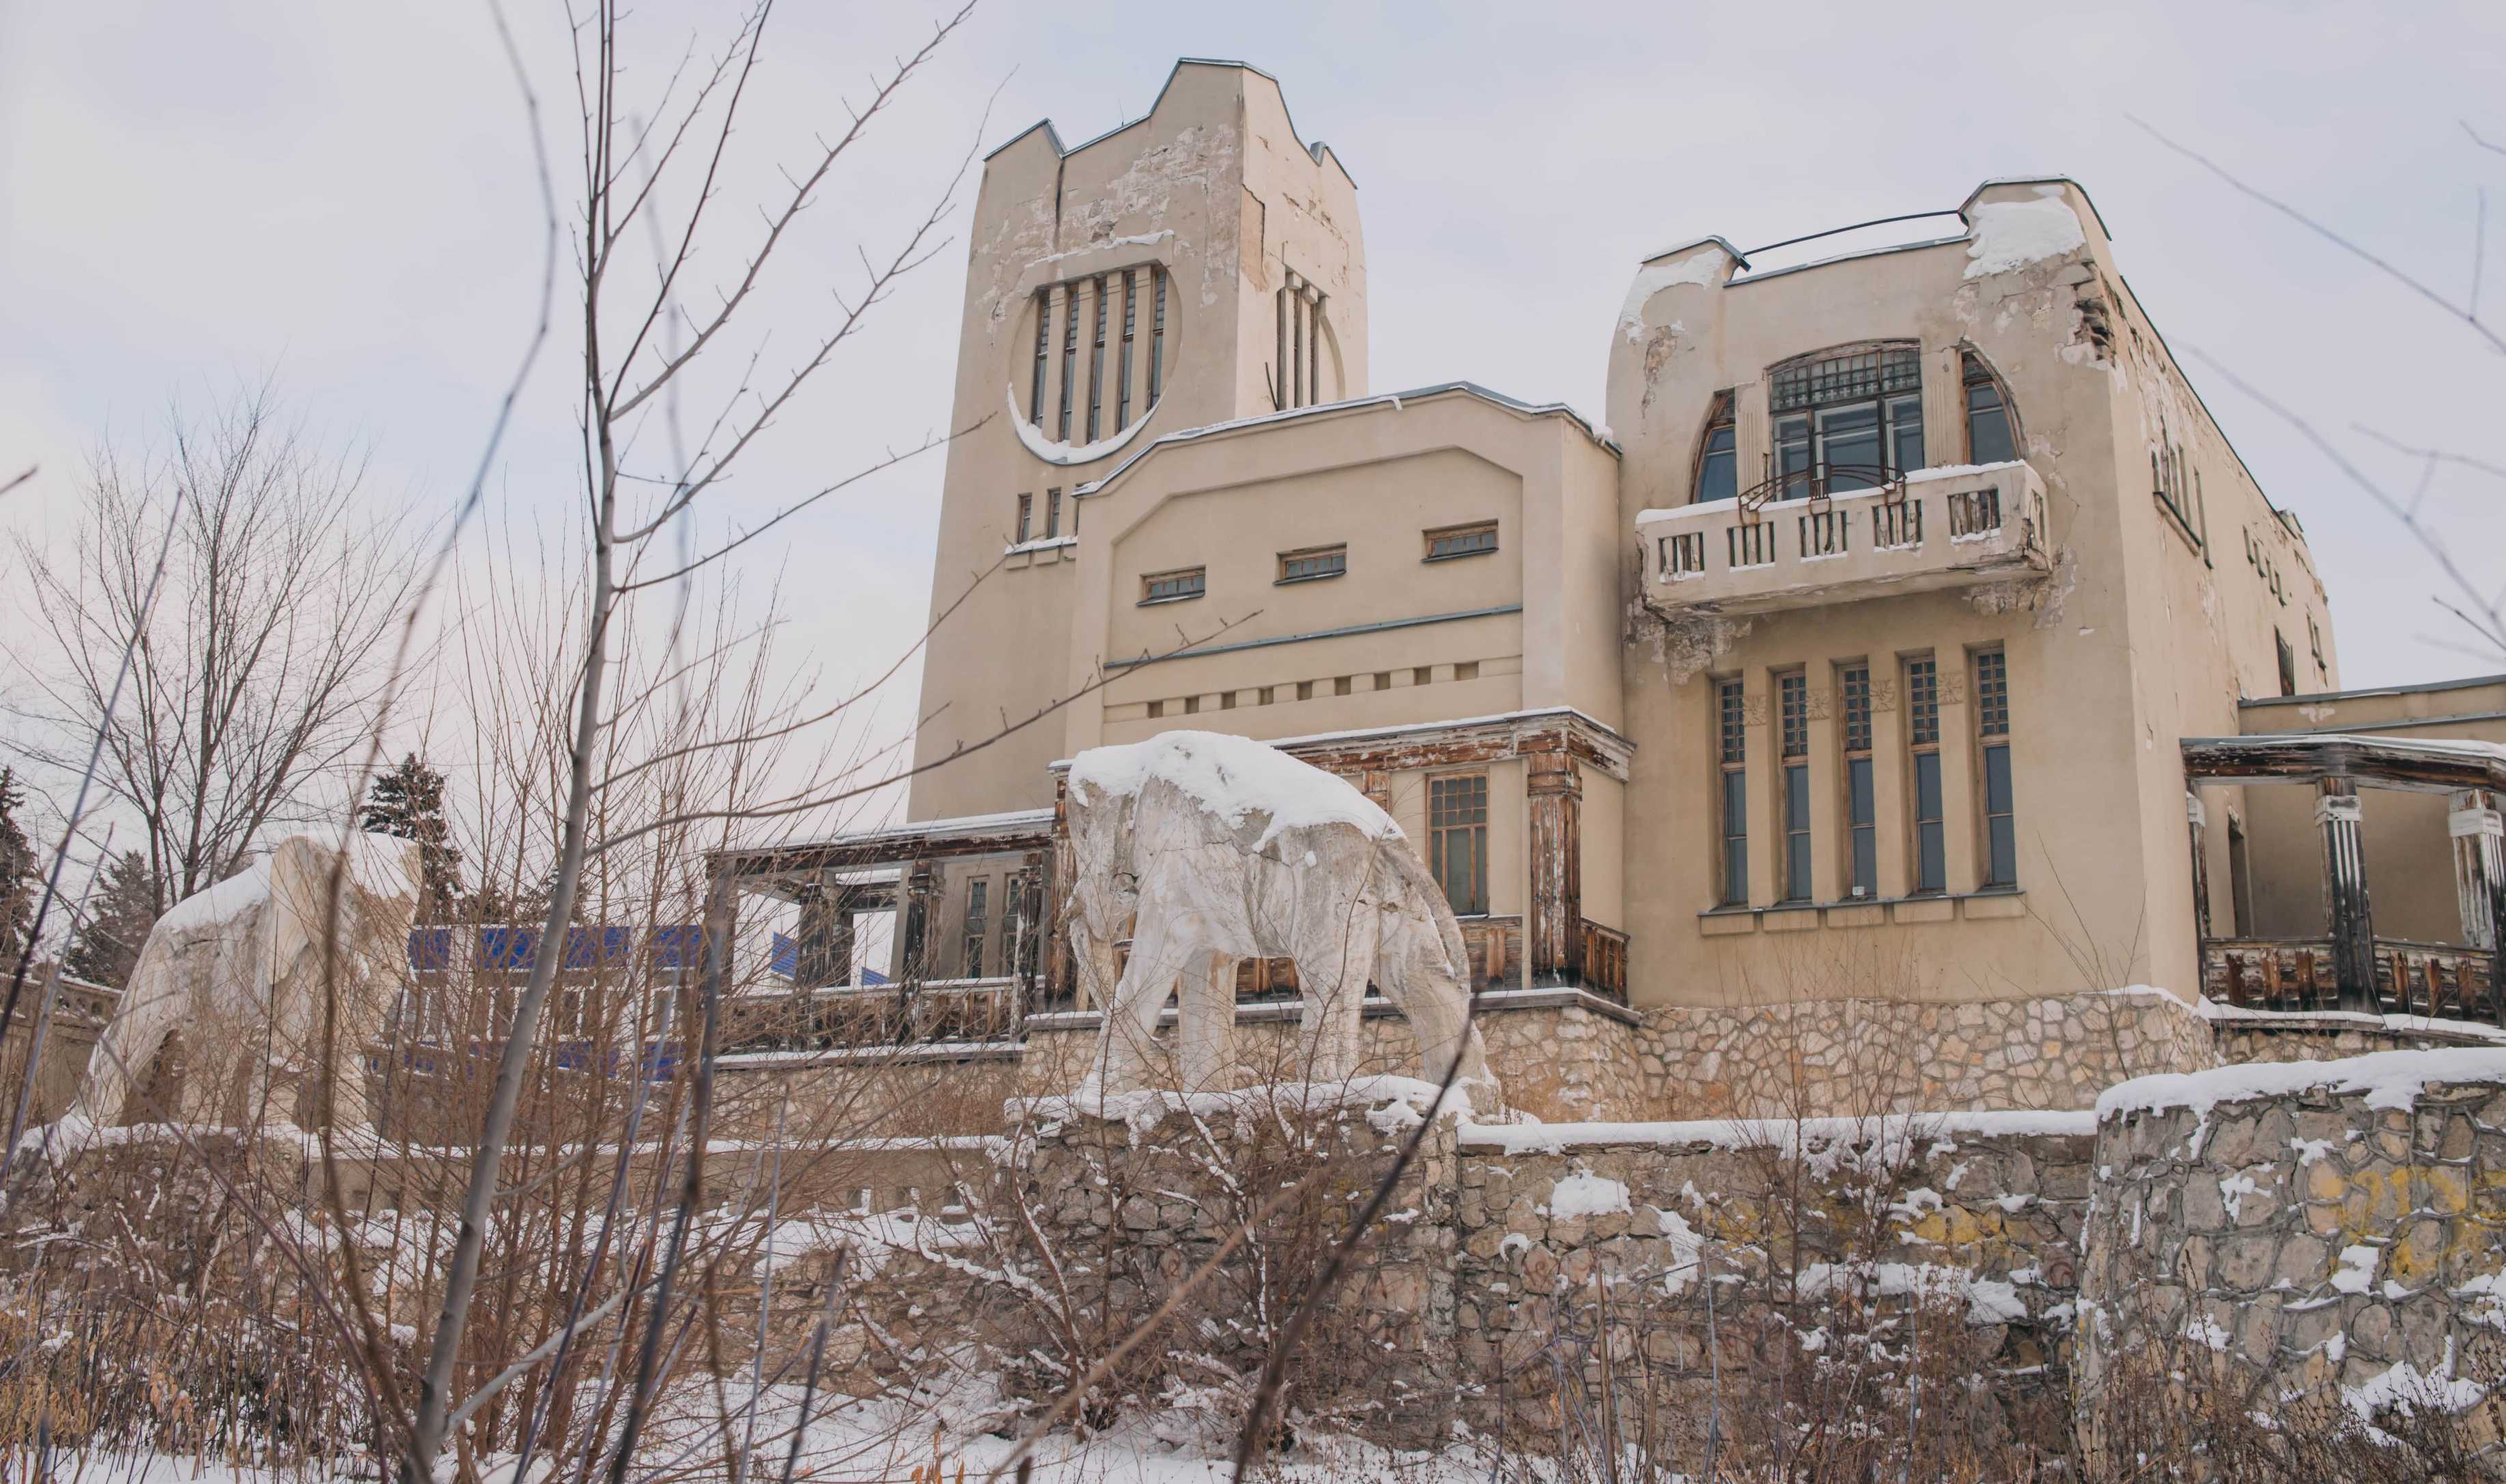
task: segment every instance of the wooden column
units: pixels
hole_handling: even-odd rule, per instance
[[[2353,779],[2344,776],[2319,779],[2315,817],[2322,836],[2327,917],[2337,990],[2336,1008],[2374,1012],[2378,1007],[2374,936],[2360,833],[2361,808]]]
[[[913,861],[906,873],[905,896],[900,915],[901,953],[899,963],[901,984],[917,984],[926,977],[925,965],[930,900],[934,883],[934,871],[930,861]]]
[[[2197,937],[2197,972],[2200,972],[2207,941],[2212,936],[2212,913],[2206,863],[2205,836],[2205,809],[2198,794],[2188,789],[2185,800],[2191,855],[2194,912]]]
[[[2506,928],[2506,826],[2489,790],[2464,790],[2453,795],[2448,829],[2453,853],[2458,906],[2464,942],[2491,954],[2488,979],[2488,1016],[2506,1026],[2506,950],[2500,950],[2501,928]]]
[[[1528,842],[1531,896],[1526,925],[1527,954],[1534,984],[1581,984],[1583,946],[1580,867],[1581,780],[1563,733],[1524,742],[1529,822]]]
[[[793,988],[797,991],[842,984],[849,978],[853,947],[853,925],[848,894],[841,888],[815,881],[803,889],[799,904],[798,936]]]
[[[1051,850],[1039,891],[1042,904],[1040,923],[1042,961],[1043,1006],[1079,1007],[1076,1001],[1077,978],[1064,927],[1064,897],[1076,868],[1068,826],[1067,774],[1056,774]],[[1022,1010],[1031,1013],[1040,1007],[1031,1001]],[[1145,337],[1145,319],[1140,333]]]

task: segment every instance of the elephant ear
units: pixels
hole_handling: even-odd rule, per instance
[[[1445,950],[1449,970],[1468,987],[1471,981],[1468,953],[1458,923],[1446,900],[1442,887],[1436,882],[1417,854],[1403,841],[1389,841],[1384,852],[1407,899],[1414,899],[1434,922]]]

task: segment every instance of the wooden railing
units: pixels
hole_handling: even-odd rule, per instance
[[[2237,1007],[2287,1011],[2317,1011],[2337,1008],[2333,948],[2329,938],[2307,939],[2210,939],[2203,943],[2203,992],[2213,999]],[[2379,937],[2375,941],[2379,1007],[2382,1012],[2505,1023],[2490,992],[2491,953],[2483,949]]]
[[[1626,1004],[1628,993],[1627,967],[1629,938],[1626,933],[1586,919],[1582,921],[1584,988],[1621,1004]]]
[[[1019,980],[1005,977],[856,987],[844,986],[741,996],[729,1004],[723,1042],[726,1049],[742,1051],[850,1048],[940,1042],[1008,1042],[1020,1035]]]

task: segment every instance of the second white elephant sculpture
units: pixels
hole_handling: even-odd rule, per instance
[[[1084,752],[1069,772],[1067,820],[1074,868],[1068,931],[1081,976],[1105,1018],[1090,1081],[1107,1093],[1143,1086],[1151,1036],[1170,993],[1179,989],[1179,1068],[1187,1089],[1211,1089],[1229,1068],[1236,963],[1253,957],[1293,959],[1304,1000],[1297,1045],[1304,1080],[1338,1081],[1355,1071],[1362,1004],[1370,979],[1407,1019],[1418,1042],[1425,1078],[1439,1081],[1458,1060],[1457,1081],[1494,1090],[1469,1011],[1469,968],[1459,928],[1441,892],[1389,815],[1343,780],[1256,741],[1218,733],[1175,730],[1142,743]],[[1117,976],[1113,947],[1130,924],[1130,958]]]

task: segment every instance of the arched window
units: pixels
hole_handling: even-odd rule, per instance
[[[1736,435],[1733,393],[1726,391],[1717,394],[1710,409],[1699,450],[1693,481],[1692,502],[1697,503],[1735,498],[1737,494]]]
[[[1967,427],[1967,462],[1979,465],[2018,459],[2019,436],[2015,411],[1999,379],[1980,356],[1970,349],[1962,353],[1962,376]]]
[[[1924,465],[1919,349],[1913,342],[1884,342],[1831,349],[1782,364],[1770,371],[1770,411],[1774,421],[1775,464],[1781,482],[1775,499],[1803,498],[1815,492],[1877,488],[1890,477]]]

